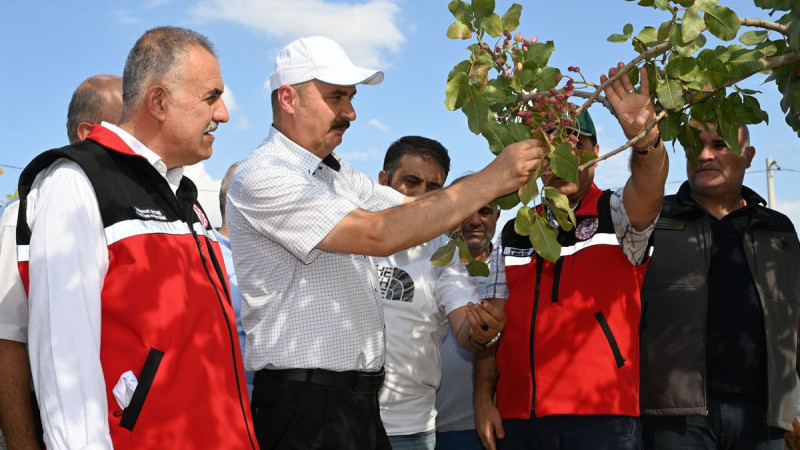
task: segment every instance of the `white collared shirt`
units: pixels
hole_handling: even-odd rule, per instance
[[[385,333],[376,266],[371,257],[323,251],[315,247],[344,217],[356,208],[377,211],[400,204],[405,197],[391,188],[381,186],[334,156],[328,157],[341,167],[337,172],[272,127],[266,140],[249,158],[240,164],[229,185],[226,216],[239,286],[243,298],[242,322],[247,334],[245,365],[247,370],[295,368],[321,368],[336,371],[356,370],[377,371],[383,366],[385,355]]]
[[[89,179],[76,162],[61,158],[37,175],[28,196],[27,222],[31,230],[29,262],[30,287],[29,292],[30,318],[28,336],[33,379],[43,422],[45,443],[49,449],[109,449],[113,447],[109,432],[106,390],[100,358],[101,294],[109,263],[109,255],[98,203]],[[136,152],[154,164],[153,153],[132,136],[117,127],[104,122],[103,126],[116,134]]]

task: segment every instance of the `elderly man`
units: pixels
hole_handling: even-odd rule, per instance
[[[182,167],[210,157],[216,126],[229,118],[221,97],[224,86],[212,44],[203,36],[190,30],[162,26],[145,32],[129,53],[123,75],[123,113],[118,127],[105,122],[92,128],[85,142],[46,152],[34,159],[19,177],[21,202],[17,233],[22,278],[29,286],[30,311],[29,344],[33,376],[48,448],[255,448],[240,352],[222,256],[205,213],[196,200],[197,190],[190,180],[182,176]]]
[[[27,350],[28,304],[23,285],[17,269],[16,246],[16,230],[19,202],[14,202],[6,207],[0,220],[0,368],[0,422],[0,427],[10,448],[29,449],[38,448],[42,436],[36,430],[32,414],[30,365]],[[84,80],[73,93],[68,108],[66,125],[69,142],[75,143],[84,139],[88,136],[91,125],[105,121],[117,124],[122,110],[122,77],[109,75],[97,75]]]
[[[389,442],[378,411],[378,391],[382,385],[385,354],[385,333],[377,272],[371,256],[386,256],[432,239],[458,224],[469,212],[523,185],[538,165],[544,152],[543,144],[528,140],[508,147],[486,169],[456,185],[410,200],[389,187],[381,186],[338,158],[333,152],[356,115],[352,101],[358,84],[376,84],[383,80],[383,73],[353,65],[339,45],[325,37],[298,38],[279,52],[271,79],[273,125],[265,142],[241,165],[230,182],[227,217],[237,275],[244,301],[243,323],[247,333],[246,367],[257,371],[254,382],[253,409],[258,438],[263,448],[307,448],[315,446],[343,448],[388,448]]]
[[[558,239],[562,246],[561,256],[553,263],[536,254],[529,238],[515,233],[513,219],[504,228],[495,255],[499,264],[488,289],[498,304],[503,304],[508,320],[495,355],[476,355],[475,412],[478,432],[486,448],[494,449],[497,436],[499,448],[556,448],[564,450],[601,449],[613,450],[640,449],[642,440],[638,403],[639,368],[638,333],[640,307],[639,292],[646,268],[648,242],[661,205],[669,161],[655,127],[635,146],[630,162],[631,174],[624,188],[614,191],[601,191],[593,182],[593,168],[579,173],[578,184],[561,179],[546,169],[542,181],[564,193],[575,213],[577,225],[569,231],[558,227]],[[641,93],[637,93],[625,74],[606,88],[605,93],[614,108],[623,131],[630,138],[639,134],[656,114],[650,101],[646,72],[642,69]],[[587,112],[578,115],[578,150],[599,153],[594,126]],[[496,385],[496,406],[492,403]]]
[[[696,161],[686,160],[687,179],[676,194],[665,197],[661,217],[655,228],[656,247],[643,286],[641,404],[646,448],[662,450],[691,448],[706,449],[783,449],[783,430],[792,431],[797,350],[797,329],[800,298],[800,243],[791,221],[781,213],[765,207],[763,199],[742,183],[746,171],[755,155],[746,126],[739,127],[738,138],[741,155],[733,153],[711,124],[693,123],[700,131],[701,146]]]

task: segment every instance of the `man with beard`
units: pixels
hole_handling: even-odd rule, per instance
[[[469,351],[481,350],[502,328],[505,320],[503,312],[488,304],[480,305],[475,287],[460,259],[455,256],[445,268],[431,264],[431,258],[437,250],[448,242],[449,238],[443,235],[431,241],[386,257],[376,258],[386,325],[386,377],[379,395],[382,420],[393,448],[400,448],[433,450],[436,438],[435,431],[437,412],[435,407],[436,391],[441,379],[441,346],[444,335],[452,330],[462,350]],[[388,186],[407,196],[414,197],[443,188],[450,165],[450,160],[446,149],[437,141],[419,136],[405,136],[394,142],[387,151],[378,180],[381,185]],[[464,232],[467,237],[472,231],[472,226]]]
[[[197,187],[183,175],[183,167],[211,157],[216,125],[229,119],[222,97],[224,85],[211,41],[194,31],[173,27],[160,27],[145,32],[128,54],[123,74],[123,108],[119,125],[93,125],[85,141],[36,156],[23,172],[19,182],[20,204],[17,237],[20,270],[30,301],[29,348],[34,383],[48,449],[87,448],[256,448],[233,312],[220,250],[205,213],[197,202]]]
[[[516,234],[513,219],[504,228],[494,256],[499,263],[489,287],[495,303],[502,304],[508,320],[496,352],[475,355],[475,413],[478,432],[485,447],[495,449],[495,435],[500,448],[614,449],[640,449],[642,441],[638,399],[639,373],[638,329],[640,312],[639,294],[646,267],[650,236],[660,208],[669,163],[656,126],[634,146],[630,162],[631,174],[624,188],[615,191],[602,191],[593,183],[594,169],[579,172],[577,184],[560,179],[545,168],[543,185],[556,187],[568,200],[576,215],[576,226],[569,231],[558,227],[561,256],[553,263],[536,254],[529,237]],[[650,98],[646,71],[642,69],[641,94],[635,91],[626,73],[604,90],[627,137],[632,139],[656,116]],[[577,116],[578,150],[598,153],[596,132],[587,112]],[[617,72],[612,67],[609,77]],[[493,401],[496,386],[496,407]]]
[[[247,333],[246,368],[256,371],[252,404],[259,444],[265,448],[390,448],[378,407],[378,392],[382,384],[385,353],[385,333],[377,272],[372,256],[387,256],[435,238],[462,221],[469,212],[522,186],[541,161],[545,144],[530,140],[510,145],[488,167],[459,184],[411,199],[362,175],[333,153],[356,114],[352,102],[358,84],[378,84],[384,73],[355,66],[339,45],[325,37],[298,38],[279,52],[271,79],[273,123],[266,141],[237,169],[229,186],[227,217],[237,275],[244,302],[242,320]]]

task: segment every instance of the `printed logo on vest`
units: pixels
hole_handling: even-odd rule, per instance
[[[522,257],[531,257],[534,251],[533,248],[520,248],[506,247],[503,249],[503,253],[505,256]]]
[[[148,208],[140,208],[133,205],[133,210],[136,215],[137,216],[142,219],[156,220],[167,221],[167,217],[165,215],[161,210]]]
[[[414,282],[410,275],[402,269],[393,267],[389,267],[377,265],[380,282],[381,297],[385,300],[409,302],[413,301],[414,291]]]
[[[575,235],[578,240],[584,241],[592,237],[596,232],[599,226],[599,218],[595,217],[593,218],[587,218],[580,222],[576,228]]]
[[[207,229],[209,226],[209,222],[207,218],[201,208],[196,204],[194,204],[193,207],[194,211],[196,214],[202,226]]]

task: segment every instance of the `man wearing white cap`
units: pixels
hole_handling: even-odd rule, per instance
[[[488,202],[522,186],[539,163],[544,152],[543,143],[530,140],[510,146],[487,168],[458,184],[412,200],[360,173],[333,153],[356,114],[351,103],[358,84],[381,83],[384,73],[355,66],[339,45],[323,36],[297,39],[279,51],[270,81],[274,121],[265,142],[237,169],[228,190],[227,217],[235,265],[244,302],[241,320],[247,333],[246,368],[256,371],[252,403],[257,437],[262,448],[390,448],[378,409],[378,391],[382,385],[385,354],[385,330],[376,268],[371,256],[386,256],[433,239]]]

